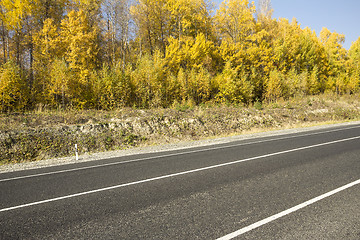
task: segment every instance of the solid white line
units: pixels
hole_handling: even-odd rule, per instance
[[[218,240],[229,240],[239,236],[254,229],[271,222],[277,219],[299,210],[319,201],[347,189],[359,184],[360,184],[360,179],[341,187],[329,192],[300,204],[279,213],[271,216],[255,223],[222,237],[217,239]]]
[[[279,155],[299,151],[328,145],[359,139],[360,139],[360,136],[354,137],[335,141],[318,144],[299,148],[287,150],[269,154],[253,157],[235,161],[201,168],[182,172],[161,176],[147,179],[128,183],[102,188],[84,192],[82,192],[70,195],[54,198],[35,202],[16,206],[2,209],[0,209],[0,212],[3,212],[17,209],[32,206],[50,202],[52,202],[76,197],[89,194],[106,191],[110,190],[143,183],[179,176],[217,168],[236,164],[244,162],[270,157]]]
[[[56,174],[71,172],[84,170],[117,165],[143,161],[156,159],[169,157],[189,154],[209,151],[213,150],[217,150],[236,147],[264,143],[273,141],[277,141],[289,139],[310,136],[341,131],[354,129],[360,126],[356,126],[354,127],[345,128],[318,132],[316,133],[302,134],[294,136],[289,136],[271,139],[266,140],[262,140],[253,142],[236,144],[224,146],[209,148],[197,150],[186,151],[178,153],[168,154],[157,156],[143,158],[125,161],[110,163],[106,164],[102,164],[91,166],[76,168],[64,170],[55,171],[44,173],[29,175],[3,179],[0,179],[0,182],[3,182],[28,178],[38,177],[43,176],[49,175]]]

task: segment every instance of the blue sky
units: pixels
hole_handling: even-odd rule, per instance
[[[345,34],[346,40],[344,47],[349,50],[352,42],[357,40],[360,36],[360,0],[304,0],[272,0],[273,16],[276,19],[280,17],[289,19],[291,21],[294,16],[302,28],[308,27],[315,31],[318,35],[323,27],[327,27],[331,32],[335,31],[338,33]],[[214,0],[217,5],[223,0]],[[256,8],[258,6],[258,0],[255,1]]]

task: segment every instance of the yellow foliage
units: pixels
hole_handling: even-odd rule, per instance
[[[211,66],[216,54],[216,50],[213,42],[206,40],[205,35],[201,33],[194,39],[190,37],[184,39],[180,42],[174,38],[170,38],[168,48],[167,46],[166,59],[168,66],[176,73],[180,68],[189,69],[199,69],[205,67],[209,65]]]
[[[358,41],[353,42],[351,46],[349,51],[350,65],[350,69],[353,73],[354,72],[360,73],[360,37],[356,40]]]
[[[255,7],[253,2],[251,3],[247,0],[226,0],[221,3],[219,10],[216,13],[215,20],[216,18],[216,25],[219,30],[221,34],[221,38],[224,40],[230,41],[235,44],[243,42],[244,40],[254,32],[255,23],[253,15],[255,12]]]
[[[114,69],[110,69],[106,64],[102,68],[94,78],[92,82],[95,105],[97,109],[103,109],[110,110],[119,107],[125,106],[129,101],[131,91],[129,82],[126,76],[118,67]]]
[[[47,66],[51,65],[53,60],[57,57],[61,57],[64,50],[64,45],[59,37],[58,28],[54,23],[53,19],[46,19],[44,22],[43,27],[40,31],[34,34],[33,38],[34,50],[35,48],[34,56],[37,63],[34,64],[39,64],[41,65],[35,68],[39,71],[43,70],[47,68]]]
[[[324,28],[318,37],[314,31],[308,28],[302,29],[296,19],[271,19],[270,0],[261,0],[258,12],[252,0],[223,0],[217,12],[213,13],[213,3],[208,0],[141,0],[137,1],[65,0],[54,1],[34,0],[0,0],[0,19],[3,25],[0,44],[0,61],[10,64],[1,66],[2,109],[16,109],[26,105],[27,87],[31,88],[31,101],[33,105],[40,102],[54,106],[68,105],[80,108],[94,107],[104,109],[111,109],[123,106],[152,107],[168,107],[176,103],[199,104],[215,99],[220,102],[247,103],[307,94],[311,95],[330,90],[339,94],[354,93],[360,91],[360,38],[353,43],[349,51],[343,48],[344,36]],[[10,58],[16,60],[16,64],[10,63]]]
[[[203,68],[197,69],[193,68],[190,73],[189,80],[189,85],[190,99],[195,100],[193,101],[197,104],[204,103],[210,100],[212,83],[211,84],[212,79],[209,73]]]
[[[2,20],[9,30],[10,29],[20,29],[22,25],[23,20],[26,15],[30,15],[33,6],[33,1],[27,0],[1,0],[0,5],[2,9],[2,11],[0,11],[0,16]]]
[[[26,107],[29,97],[29,93],[24,79],[22,76],[20,68],[16,64],[10,61],[3,65],[0,69],[0,111],[2,112],[7,111],[22,110]]]
[[[173,30],[170,35],[171,36],[179,40],[183,37],[190,37],[194,38],[201,33],[205,35],[207,39],[211,38],[213,28],[212,24],[211,13],[212,4],[205,0],[167,0],[166,6],[169,12],[170,10],[170,23],[173,27]]]
[[[216,99],[221,102],[238,103],[248,103],[252,100],[254,87],[249,80],[249,76],[243,72],[239,75],[237,71],[231,67],[231,63],[227,62],[223,72],[216,77],[216,85],[218,88],[218,93]]]
[[[307,94],[312,95],[318,94],[320,91],[321,86],[318,69],[316,65],[313,70],[310,72],[310,76],[308,77],[307,86],[306,84]]]
[[[349,78],[348,87],[349,92],[351,93],[355,93],[359,91],[360,87],[360,74],[359,70],[357,70],[352,72]]]
[[[331,66],[330,65],[329,71],[329,75],[334,76],[344,71],[345,63],[345,62],[347,58],[347,53],[345,49],[343,48],[342,44],[343,44],[345,40],[345,36],[343,34],[339,34],[335,32],[331,33],[327,28],[323,28],[320,33],[320,39],[324,46]]]
[[[50,66],[49,75],[49,81],[46,87],[47,92],[46,96],[49,102],[54,106],[62,105],[63,107],[70,102],[73,96],[72,91],[76,91],[79,89],[75,88],[71,89],[72,86],[70,86],[72,79],[71,73],[68,68],[66,64],[63,60],[55,59]]]
[[[131,76],[131,81],[134,87],[135,98],[134,102],[138,107],[145,108],[150,106],[154,107],[158,107],[162,105],[162,99],[167,93],[167,89],[165,83],[166,76],[164,73],[164,61],[161,57],[161,52],[156,52],[153,59],[148,55],[141,57],[138,61],[136,68],[132,71]]]
[[[83,82],[89,74],[89,70],[90,71],[96,68],[97,64],[99,48],[97,38],[98,34],[98,30],[89,24],[89,20],[87,16],[84,11],[80,10],[81,11],[71,11],[65,19],[61,23],[61,29],[60,36],[65,49],[64,55],[65,59],[68,63],[70,69],[78,73]]]

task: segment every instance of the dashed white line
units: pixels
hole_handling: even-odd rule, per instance
[[[360,184],[360,179],[356,181],[355,181],[344,186],[338,188],[332,191],[326,193],[320,196],[314,198],[291,208],[269,217],[243,228],[217,239],[218,240],[229,240],[239,236],[243,234],[273,221],[277,219],[285,216],[299,210],[319,201],[340,192],[359,184]]]
[[[49,172],[29,175],[15,177],[3,179],[0,179],[0,182],[3,182],[28,178],[30,178],[50,175],[71,172],[84,170],[97,168],[117,165],[129,163],[138,162],[149,160],[169,157],[189,154],[215,150],[230,148],[249,145],[269,142],[273,141],[277,141],[295,138],[302,137],[317,135],[328,133],[341,131],[354,129],[360,126],[355,126],[353,127],[337,129],[313,133],[303,134],[293,136],[289,136],[271,139],[257,141],[246,143],[234,144],[225,146],[215,147],[203,149],[187,151],[182,152],[178,153],[168,154],[158,156],[142,158],[131,160],[111,163],[95,165],[91,166],[76,168]]]
[[[0,212],[4,212],[8,211],[47,203],[76,197],[96,193],[116,189],[128,186],[140,184],[168,178],[184,175],[217,168],[236,164],[244,162],[275,156],[288,153],[304,150],[324,146],[359,139],[360,139],[360,136],[355,137],[344,139],[323,143],[304,147],[287,150],[273,153],[254,157],[239,160],[211,166],[196,169],[167,175],[151,178],[133,182],[102,188],[78,193],[64,196],[45,200],[30,203],[11,207],[0,209]]]

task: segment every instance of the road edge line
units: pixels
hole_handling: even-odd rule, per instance
[[[247,158],[230,162],[219,164],[201,168],[186,171],[165,175],[147,179],[145,179],[133,182],[116,185],[92,190],[73,194],[39,201],[20,205],[6,208],[0,209],[0,212],[4,212],[21,208],[37,205],[45,203],[57,201],[76,197],[89,194],[111,190],[128,186],[140,184],[168,178],[184,175],[197,172],[213,169],[217,168],[236,164],[249,161],[275,156],[283,154],[295,152],[308,149],[334,144],[342,142],[351,141],[351,140],[360,139],[360,136],[350,138],[333,141],[319,144],[303,147],[272,153],[259,156]]]
[[[360,184],[360,179],[357,180],[348,184],[331,191],[314,198],[288,209],[276,214],[247,226],[236,231],[219,238],[216,240],[228,240],[232,239],[266,224],[299,210],[317,202],[331,196],[354,186]]]
[[[204,152],[214,150],[218,150],[230,148],[250,145],[254,144],[258,144],[275,141],[279,141],[289,139],[301,137],[313,136],[323,134],[348,130],[359,128],[359,126],[352,127],[339,129],[336,129],[319,132],[313,133],[308,133],[296,135],[295,136],[279,135],[282,137],[257,141],[246,143],[235,144],[231,144],[224,146],[208,148],[203,149],[186,151],[178,153],[167,154],[156,156],[141,158],[130,160],[123,161],[96,165],[84,167],[75,168],[63,170],[53,171],[43,173],[27,175],[15,177],[0,179],[0,182],[4,182],[23,179],[37,177],[46,176],[56,174],[72,172],[85,170],[111,166],[144,161],[175,156]],[[54,165],[49,167],[55,167]],[[34,170],[33,168],[28,170]],[[217,144],[213,145],[216,146]]]

